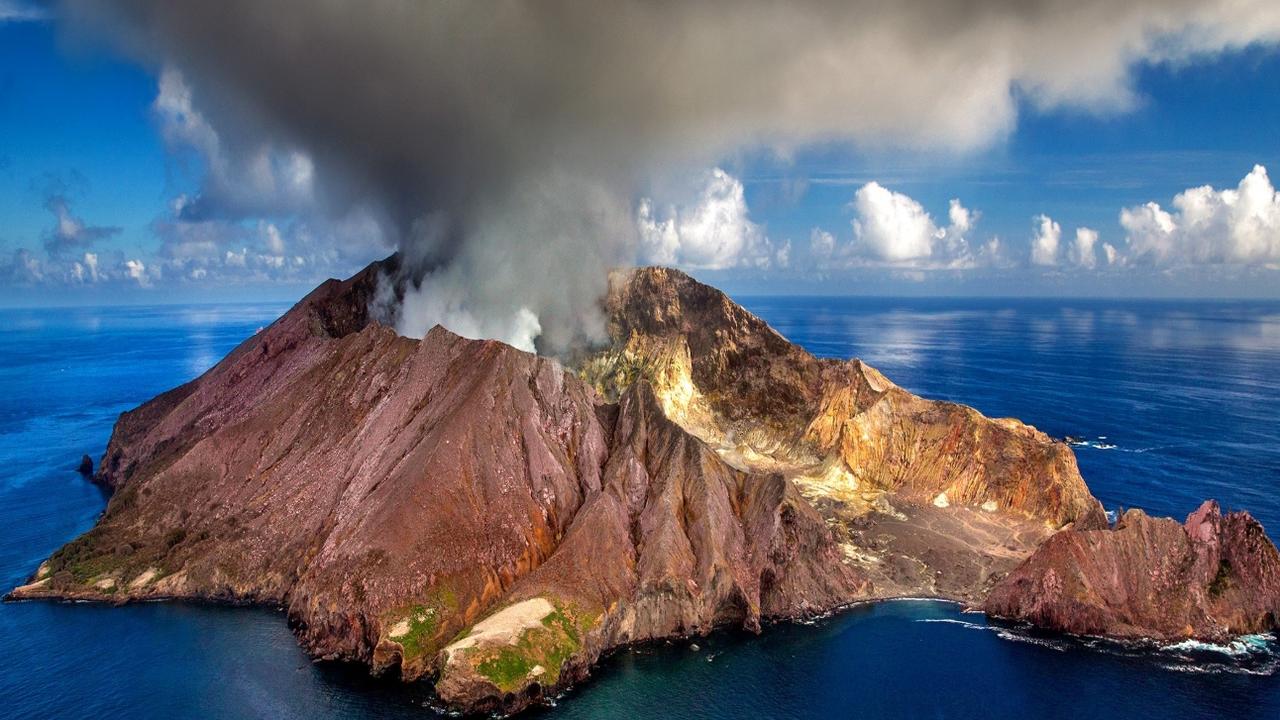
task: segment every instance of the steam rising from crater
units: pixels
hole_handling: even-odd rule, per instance
[[[637,241],[635,204],[642,195],[678,201],[683,177],[739,152],[768,148],[784,154],[817,141],[953,150],[982,147],[1014,127],[1020,94],[1038,108],[1070,105],[1108,113],[1134,104],[1128,78],[1133,62],[1171,60],[1280,37],[1280,6],[1271,0],[1017,0],[809,2],[531,2],[141,1],[69,0],[60,13],[75,35],[108,36],[118,47],[184,81],[190,106],[174,105],[212,163],[201,195],[180,208],[186,216],[262,216],[277,212],[301,213],[347,227],[372,227],[404,252],[404,305],[385,308],[405,334],[420,334],[437,321],[466,334],[496,336],[552,352],[601,335],[598,305],[608,267],[633,260]]]

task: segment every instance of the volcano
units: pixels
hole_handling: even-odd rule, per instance
[[[988,419],[970,407],[915,397],[863,362],[814,358],[718,291],[670,268],[642,268],[614,273],[604,303],[611,341],[563,360],[541,357],[492,340],[469,340],[438,326],[416,341],[374,320],[369,306],[398,261],[393,256],[344,281],[329,280],[199,378],[121,415],[95,477],[112,496],[96,526],[52,555],[11,599],[182,600],[282,605],[304,649],[318,659],[364,662],[374,673],[432,680],[443,703],[467,712],[513,712],[545,699],[586,676],[603,653],[620,645],[818,615],[858,601],[926,595],[1054,629],[1126,636],[1214,638],[1275,628],[1280,614],[1280,555],[1255,520],[1206,505],[1184,524],[1127,513],[1113,529],[1081,477],[1070,447],[1015,419]]]

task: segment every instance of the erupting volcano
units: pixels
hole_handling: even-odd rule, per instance
[[[610,342],[557,361],[497,342],[465,339],[438,325],[418,341],[401,336],[372,317],[369,308],[399,259],[392,257],[343,282],[329,280],[202,376],[121,416],[95,478],[114,493],[97,526],[50,557],[12,597],[125,601],[174,598],[282,605],[306,650],[317,658],[352,660],[408,680],[432,677],[443,702],[465,711],[516,711],[584,678],[602,653],[624,644],[822,614],[856,601],[908,596],[940,597],[1054,629],[1131,637],[1214,639],[1275,628],[1280,614],[1280,557],[1255,520],[1206,505],[1183,525],[1130,512],[1113,528],[1081,477],[1070,447],[1015,419],[989,419],[969,407],[917,398],[862,362],[816,359],[713,288],[672,269],[644,268],[614,273],[603,301]]]

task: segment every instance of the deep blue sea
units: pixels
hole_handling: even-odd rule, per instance
[[[824,357],[862,357],[899,384],[922,395],[967,403],[992,416],[1016,416],[1056,436],[1078,436],[1086,442],[1075,450],[1089,485],[1109,509],[1134,506],[1182,518],[1207,496],[1252,512],[1278,537],[1280,513],[1280,303],[742,298],[743,303],[791,339]],[[774,625],[760,637],[725,631],[705,639],[624,650],[606,659],[592,680],[534,718],[980,718],[1201,717],[1280,718],[1280,672],[1267,644],[1212,650],[1138,650],[1004,629],[941,602],[899,602],[857,607],[815,624]],[[298,649],[279,611],[157,603],[115,607],[92,604],[8,603],[0,605],[0,718],[404,718],[433,716],[429,689],[369,679],[359,668],[313,663]],[[117,414],[204,371],[235,345],[287,309],[282,305],[0,311],[0,586],[18,585],[53,550],[90,527],[106,499],[74,471],[82,453],[100,457]]]

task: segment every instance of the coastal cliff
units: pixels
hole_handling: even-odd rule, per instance
[[[921,595],[985,606],[993,613],[1078,632],[1038,589],[1070,560],[1087,588],[1104,587],[1082,558],[1113,552],[1118,563],[1156,542],[1129,517],[1113,530],[1081,477],[1069,447],[1014,419],[988,419],[969,407],[914,397],[862,362],[815,359],[719,292],[675,270],[648,267],[614,275],[605,300],[611,343],[562,362],[434,328],[421,340],[405,338],[370,317],[369,304],[396,263],[394,256],[342,282],[329,280],[199,378],[120,416],[95,478],[114,492],[98,525],[51,556],[12,597],[122,601],[171,598],[283,605],[303,647],[316,658],[352,660],[408,680],[432,678],[442,701],[464,711],[516,711],[584,677],[601,654],[621,644],[702,633],[727,624],[758,631],[765,620],[808,617],[860,600]],[[1204,612],[1178,615],[1198,637],[1196,622],[1237,633],[1275,626],[1275,549],[1260,528],[1232,515],[1212,520],[1218,551],[1192,552],[1195,582],[1225,562],[1231,569]],[[1164,632],[1141,614],[1115,634]]]
[[[1069,633],[1163,640],[1197,639],[1217,642],[1241,634],[1274,630],[1280,617],[1280,555],[1257,521],[1245,512],[1222,513],[1217,503],[1208,500],[1181,524],[1170,518],[1151,518],[1140,510],[1128,510],[1111,529],[1068,530],[1051,537],[1029,559],[994,588],[982,606],[990,614]]]

